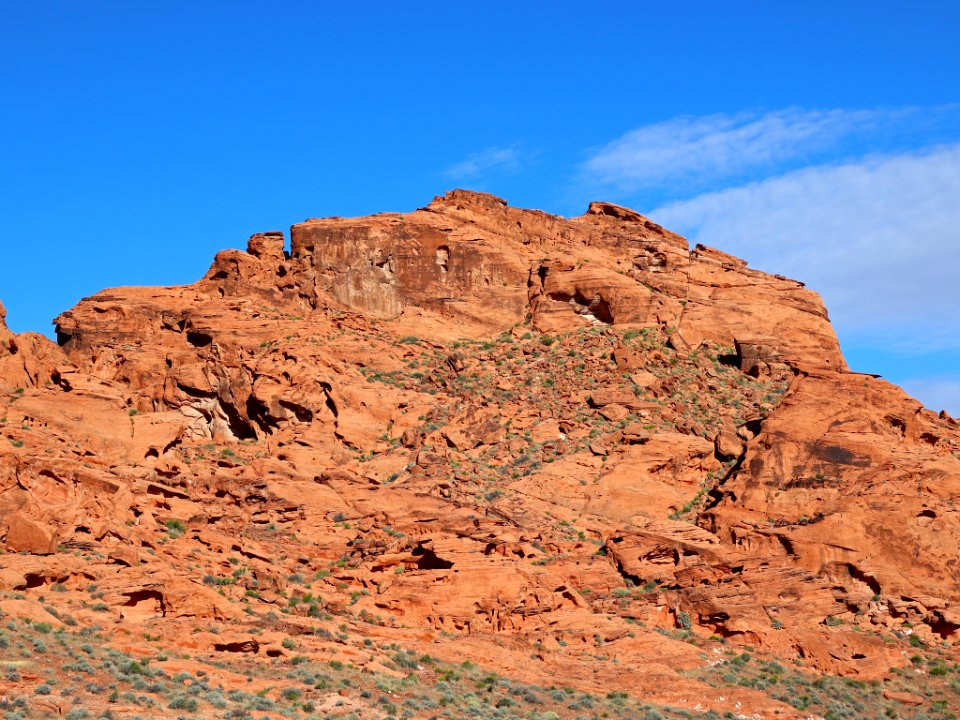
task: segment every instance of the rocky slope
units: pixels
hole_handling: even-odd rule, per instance
[[[0,319],[0,607],[10,621],[0,643],[20,653],[1,679],[10,713],[111,713],[113,717],[245,716],[461,717],[449,702],[392,708],[415,681],[441,698],[454,693],[477,716],[653,717],[638,701],[716,716],[807,717],[845,712],[947,717],[960,698],[955,642],[960,636],[960,522],[960,429],[881,379],[848,371],[821,299],[796,281],[751,270],[742,259],[688,242],[629,209],[599,202],[571,220],[513,207],[490,195],[455,190],[413,213],[310,220],[292,227],[289,253],[280,232],[253,235],[246,251],[222,251],[202,280],[184,287],[111,289],[89,297],[56,319],[59,345],[35,334],[12,335]],[[85,633],[127,659],[105,658],[90,675],[115,668],[111,700],[62,674],[84,654],[68,641]],[[291,669],[335,668],[334,677],[287,694]],[[56,630],[62,653],[29,651],[37,627]],[[805,689],[839,676],[841,691],[818,697]],[[31,695],[55,673],[62,679],[54,693]],[[516,699],[551,685],[527,710]],[[220,704],[197,691],[221,692]]]

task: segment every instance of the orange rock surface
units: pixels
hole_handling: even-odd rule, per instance
[[[954,645],[960,634],[960,428],[881,379],[848,371],[822,301],[798,282],[752,270],[739,258],[688,242],[627,208],[594,202],[582,217],[568,219],[512,207],[490,195],[455,190],[413,213],[309,220],[293,226],[289,253],[279,232],[253,235],[246,251],[220,251],[204,278],[189,286],[105,289],[56,318],[59,345],[36,334],[15,335],[0,323],[0,590],[19,598],[0,602],[7,614],[41,613],[38,597],[57,585],[60,604],[82,624],[105,623],[121,632],[159,632],[167,645],[209,654],[286,654],[279,637],[250,636],[249,626],[276,611],[314,640],[309,652],[327,652],[316,631],[346,623],[358,638],[386,639],[452,662],[466,659],[523,681],[604,692],[626,689],[650,701],[695,709],[801,718],[807,715],[758,689],[723,690],[678,673],[710,664],[721,647],[744,646],[813,670],[870,680],[909,664],[908,652],[883,635]],[[92,610],[84,589],[93,583],[106,610]],[[183,628],[216,622],[219,633],[185,633]],[[357,662],[381,663],[358,643]]]

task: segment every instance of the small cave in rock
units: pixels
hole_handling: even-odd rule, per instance
[[[25,582],[13,588],[16,590],[26,590],[44,586],[46,584],[46,580],[43,575],[32,573],[28,573],[24,576]]]
[[[109,560],[110,564],[119,565],[125,567],[133,567],[133,563],[126,558],[118,555],[113,555],[115,556],[110,556]]]
[[[279,429],[279,425],[278,420],[269,413],[269,409],[266,403],[252,395],[248,397],[246,404],[246,412],[251,422],[256,424],[262,430],[268,434],[272,434],[275,430]]]
[[[668,256],[664,253],[649,247],[642,252],[632,258],[631,263],[635,269],[644,272],[661,272],[667,269],[668,261]]]
[[[784,551],[788,556],[796,556],[796,552],[792,541],[788,538],[781,535],[775,535],[774,537],[778,540]]]
[[[884,418],[890,427],[896,430],[901,436],[905,436],[907,427],[905,420],[891,415]]]
[[[54,371],[51,375],[51,382],[55,385],[59,386],[64,392],[73,392],[73,387],[70,382],[63,377],[60,372]]]
[[[194,330],[187,330],[187,341],[196,348],[209,346],[212,342],[212,334],[202,332]]]
[[[162,329],[168,331],[179,333],[183,332],[186,325],[186,321],[184,318],[165,314],[161,316]]]
[[[931,445],[935,445],[940,441],[940,437],[934,434],[928,432],[924,432],[920,434],[920,439],[927,443]]]
[[[725,611],[716,611],[700,618],[705,624],[719,628],[723,627],[724,624],[730,620],[730,615]]]
[[[613,324],[614,318],[607,301],[598,293],[589,298],[578,291],[573,294],[562,292],[550,293],[549,297],[556,301],[569,303],[574,312],[582,317],[606,324]]]
[[[312,422],[315,414],[309,409],[293,402],[281,399],[279,401],[279,405],[292,412],[298,421],[304,423]]]
[[[372,264],[376,267],[392,273],[392,262],[393,256],[389,254],[385,256],[378,249],[376,258],[372,260]]]
[[[154,590],[139,590],[125,593],[127,600],[123,603],[124,611],[124,616],[129,618],[134,615],[148,616],[165,615],[165,604],[161,593]]]
[[[260,648],[259,643],[254,639],[238,642],[214,643],[214,649],[218,652],[237,652],[258,654]]]
[[[221,400],[219,404],[227,418],[230,429],[239,440],[256,439],[257,435],[253,425],[243,417],[233,404]]]
[[[412,552],[412,555],[417,558],[416,563],[418,569],[425,570],[444,570],[452,568],[454,563],[438,557],[434,551],[419,544]]]
[[[960,625],[955,624],[939,618],[929,624],[931,631],[944,639],[949,639],[957,635]]]
[[[66,345],[73,339],[73,335],[63,330],[58,324],[55,328],[56,340],[58,345],[62,347]]]
[[[445,278],[449,268],[449,263],[450,253],[449,246],[442,245],[437,248],[435,255],[435,262],[440,270],[441,277]]]
[[[867,585],[875,595],[881,595],[881,586],[878,580],[874,577],[869,575],[852,564],[848,564],[847,568],[851,578],[855,579]]]
[[[740,356],[736,353],[727,353],[723,354],[719,354],[717,357],[718,362],[722,365],[730,367],[740,368],[741,362]]]

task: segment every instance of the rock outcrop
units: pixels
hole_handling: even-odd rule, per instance
[[[729,648],[746,648],[813,671],[879,681],[893,668],[910,667],[911,647],[952,646],[960,636],[960,523],[960,429],[882,380],[848,371],[821,298],[798,282],[752,270],[739,258],[688,242],[631,210],[603,202],[570,219],[514,208],[490,195],[455,190],[413,213],[309,220],[292,227],[289,253],[279,231],[253,235],[245,251],[223,250],[202,280],[184,287],[107,289],[56,318],[58,341],[8,331],[0,316],[0,590],[34,604],[56,586],[59,609],[81,623],[161,633],[165,646],[212,654],[283,655],[279,640],[249,634],[283,618],[311,636],[310,653],[326,658],[328,626],[357,654],[383,639],[450,661],[468,660],[523,681],[608,693],[627,688],[645,699],[694,709],[805,718],[789,698],[710,681],[703,673]],[[205,640],[182,632],[201,620],[225,628]],[[84,592],[93,583],[102,606],[94,612]]]

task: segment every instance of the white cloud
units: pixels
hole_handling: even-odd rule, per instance
[[[713,181],[733,178],[744,172],[771,167],[781,163],[807,158],[813,153],[835,147],[848,136],[868,134],[872,131],[896,125],[916,114],[917,110],[835,110],[819,111],[791,108],[765,113],[720,114],[702,117],[682,117],[636,129],[595,151],[581,168],[584,182],[628,190],[663,187],[665,183],[703,186]]]
[[[781,176],[668,204],[649,213],[657,222],[685,234],[691,239],[745,257],[752,266],[803,280],[824,297],[839,334],[889,350],[918,352],[960,347],[960,169],[960,143],[919,152],[877,156],[843,164],[810,167]]]
[[[900,384],[908,392],[933,410],[937,411],[944,409],[955,418],[960,418],[960,376],[948,377],[915,378],[904,380]]]
[[[478,152],[470,154],[462,161],[446,169],[442,174],[446,177],[456,180],[471,179],[493,171],[504,172],[515,172],[520,169],[521,164],[518,152],[514,147],[490,147]]]

